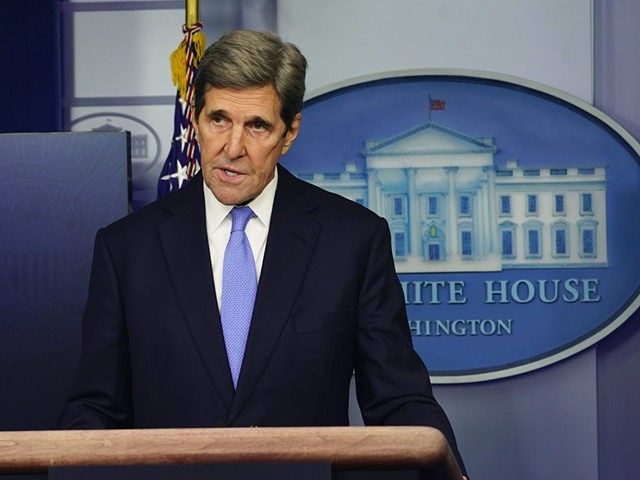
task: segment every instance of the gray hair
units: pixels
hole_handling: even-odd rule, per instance
[[[307,61],[298,48],[290,43],[283,42],[277,34],[270,32],[260,32],[248,30],[237,30],[227,33],[207,48],[198,66],[198,71],[195,82],[195,114],[197,119],[205,104],[205,94],[209,87],[239,89],[273,85],[281,102],[280,115],[288,129],[296,114],[301,111],[305,90],[305,80]]]

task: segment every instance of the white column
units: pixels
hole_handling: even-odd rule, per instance
[[[487,222],[489,237],[489,248],[488,250],[489,256],[497,256],[498,254],[497,238],[498,226],[496,190],[495,181],[495,166],[488,166],[483,168],[487,172],[488,188],[488,205],[487,203],[488,217]]]
[[[460,257],[458,243],[459,245],[457,222],[457,203],[456,174],[459,169],[458,167],[445,167],[444,170],[447,176],[447,198],[448,204],[447,227],[447,250],[449,259],[457,261]]]
[[[378,177],[376,175],[374,189],[374,194],[378,208],[377,213],[382,216],[385,216],[387,212],[385,211],[384,194],[381,183]]]
[[[486,176],[481,181],[478,193],[478,198],[479,208],[476,216],[477,220],[476,224],[478,228],[477,231],[479,254],[483,259],[486,255],[488,250],[488,238],[489,234],[488,229],[488,192]]]
[[[377,197],[375,193],[376,188],[377,176],[377,170],[373,169],[367,169],[367,190],[368,188],[367,196],[368,208],[376,213],[381,214],[377,200]]]
[[[409,168],[405,170],[407,178],[408,188],[409,224],[410,234],[410,243],[409,247],[410,257],[417,260],[420,258],[420,250],[421,228],[419,214],[419,200],[416,193],[416,168]]]

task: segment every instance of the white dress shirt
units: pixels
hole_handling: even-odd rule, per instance
[[[224,254],[230,235],[232,222],[230,212],[234,206],[221,204],[204,183],[204,196],[207,234],[218,307],[221,308],[222,282]],[[276,169],[274,178],[269,182],[260,195],[247,204],[254,212],[245,229],[255,259],[257,279],[259,281],[264,255],[271,216],[278,178]]]

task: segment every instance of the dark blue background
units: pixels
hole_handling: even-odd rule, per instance
[[[2,72],[0,76],[0,102],[2,114],[0,118],[0,133],[13,132],[46,132],[61,130],[62,107],[61,80],[60,4],[58,0],[7,0],[0,3],[0,61],[2,65]]]

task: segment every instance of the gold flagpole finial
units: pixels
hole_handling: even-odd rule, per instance
[[[195,24],[199,21],[199,7],[198,0],[186,0],[186,22],[187,28]]]

